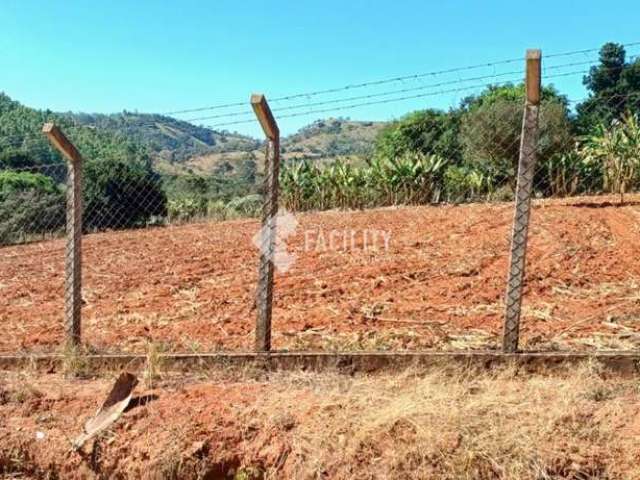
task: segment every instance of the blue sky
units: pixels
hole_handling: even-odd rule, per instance
[[[609,40],[624,43],[640,41],[640,7],[636,0],[532,1],[364,1],[360,0],[288,1],[226,0],[163,2],[146,0],[101,2],[72,0],[53,2],[30,0],[3,0],[0,10],[0,90],[23,103],[38,108],[108,113],[129,110],[164,112],[248,100],[250,92],[259,91],[273,97],[335,87],[355,83],[522,57],[526,48],[539,47],[547,54],[594,48]],[[285,135],[320,117],[336,115],[365,120],[387,120],[419,108],[452,106],[468,91],[445,93],[422,98],[279,120]],[[458,83],[463,79],[521,70],[521,65],[516,63],[387,84],[294,102],[289,106],[343,97],[425,87],[431,84],[454,82],[450,88],[473,85],[479,82]],[[572,98],[584,97],[580,74],[554,79],[554,83]],[[595,53],[549,59],[544,65],[587,62],[595,58]],[[259,130],[255,122],[227,128],[258,136]],[[179,115],[185,119],[233,111],[237,108]],[[585,67],[567,67],[553,72],[578,72]],[[628,48],[630,54],[640,53],[640,45]],[[197,122],[215,125],[226,119]]]

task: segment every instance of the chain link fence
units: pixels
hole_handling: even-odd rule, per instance
[[[69,164],[38,131],[0,136],[0,153],[10,148],[47,161],[28,165],[17,154],[1,165],[0,176],[0,284],[5,294],[0,319],[8,328],[0,346],[3,352],[56,350],[75,331],[70,319],[82,316],[82,342],[96,351],[146,351],[153,343],[166,350],[195,352],[240,349],[257,349],[332,350],[627,350],[640,347],[640,269],[634,250],[638,235],[640,172],[640,91],[611,92],[578,100],[566,97],[551,85],[576,72],[574,67],[592,62],[543,61],[540,101],[527,105],[522,63],[508,63],[508,71],[452,80],[423,95],[436,105],[450,104],[452,108],[427,110],[388,124],[377,134],[375,151],[364,159],[317,162],[285,155],[280,163],[280,200],[275,200],[273,168],[264,168],[264,150],[250,153],[255,160],[250,181],[240,186],[234,177],[162,170],[130,143],[105,151],[84,126],[62,125],[62,130],[82,156],[82,265],[73,262],[79,244],[63,238],[69,230]],[[258,217],[266,204],[262,228],[277,229],[274,242],[262,235]],[[266,331],[255,332],[258,314]],[[82,291],[76,288],[82,270]]]

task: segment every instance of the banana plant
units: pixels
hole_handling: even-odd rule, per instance
[[[640,170],[640,125],[635,114],[626,113],[621,120],[614,121],[610,128],[600,125],[594,134],[587,137],[585,144],[582,151],[586,162],[591,163],[601,163],[604,171],[604,190],[619,194],[621,203],[624,203],[624,195],[629,189],[634,187],[638,180],[638,174]]]

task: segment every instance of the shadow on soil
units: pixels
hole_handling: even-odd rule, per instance
[[[159,396],[155,394],[151,394],[149,395],[145,395],[133,397],[130,401],[124,412],[128,412],[135,408],[144,406],[151,402],[159,399]]]
[[[612,202],[608,201],[606,202],[596,202],[574,203],[570,203],[564,204],[568,207],[583,208],[591,208],[595,209],[604,208],[616,208],[636,206],[640,206],[640,201],[628,201],[623,203],[617,202]]]

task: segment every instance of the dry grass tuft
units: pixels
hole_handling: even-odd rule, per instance
[[[144,379],[145,387],[152,389],[154,388],[154,383],[162,378],[164,367],[164,360],[162,356],[164,349],[163,345],[151,341],[147,346],[146,364],[143,377]]]
[[[74,378],[87,377],[90,373],[89,363],[86,358],[86,352],[84,347],[75,345],[70,342],[66,342],[62,350],[63,359],[62,366],[63,371],[66,377]]]

